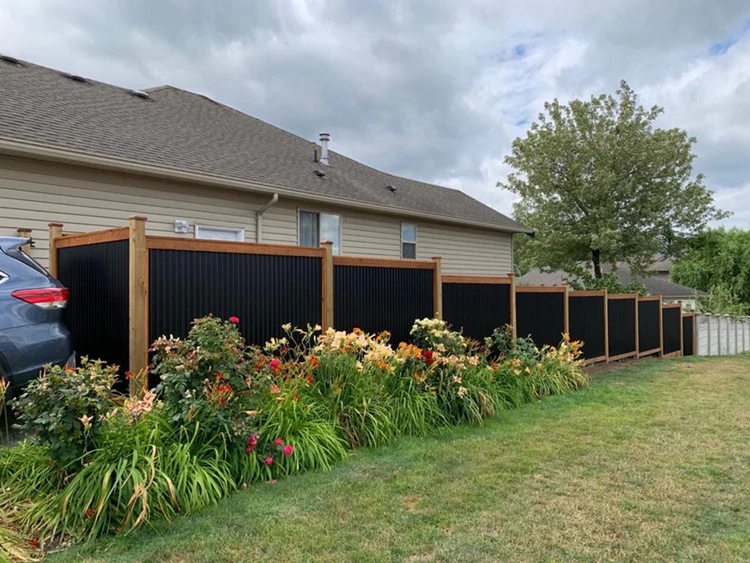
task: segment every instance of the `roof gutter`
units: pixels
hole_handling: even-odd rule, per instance
[[[166,167],[113,158],[111,157],[54,148],[36,144],[21,142],[0,138],[0,154],[71,164],[170,180],[219,187],[227,189],[282,195],[306,201],[319,202],[377,212],[418,218],[511,233],[523,233],[530,234],[534,230],[523,227],[515,227],[461,219],[388,206],[373,204],[336,197],[313,195],[308,192],[291,188],[198,173]]]

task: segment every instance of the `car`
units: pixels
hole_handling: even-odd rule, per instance
[[[10,237],[0,237],[0,376],[10,384],[11,394],[39,375],[46,364],[75,365],[75,357],[72,334],[66,329],[64,316],[68,301],[68,290],[21,248],[31,242],[28,238]]]

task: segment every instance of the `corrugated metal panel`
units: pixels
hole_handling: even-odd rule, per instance
[[[463,330],[464,335],[478,340],[491,335],[494,329],[510,323],[510,286],[506,284],[448,283],[443,283],[443,311],[445,320],[451,324],[454,328]]]
[[[605,301],[604,296],[569,296],[569,326],[571,339],[583,341],[584,345],[582,351],[583,358],[597,358],[605,355],[604,325],[605,319],[604,313]]]
[[[193,319],[212,314],[226,319],[232,316],[239,317],[241,331],[248,343],[262,344],[272,337],[283,336],[282,324],[290,323],[295,326],[321,323],[321,259],[312,257],[282,256],[171,250],[149,250],[149,337],[151,341],[162,335],[185,336]]]
[[[663,309],[662,315],[663,323],[663,353],[668,354],[674,352],[679,351],[681,347],[680,333],[681,309],[676,307]]]
[[[639,301],[638,319],[639,325],[639,338],[638,349],[639,353],[659,348],[660,346],[659,321],[659,302],[654,300],[648,301]]]
[[[434,316],[433,283],[433,269],[396,268],[336,265],[334,269],[335,282],[334,287],[334,312],[336,329],[349,330],[358,327],[369,333],[376,333],[387,330],[393,335],[391,341],[395,344],[409,339],[409,333],[415,319]]]
[[[610,299],[608,305],[609,356],[612,357],[634,352],[636,351],[635,330],[635,299]]]
[[[77,354],[120,365],[122,373],[127,369],[129,350],[129,324],[129,241],[117,241],[90,245],[64,248],[58,250],[58,279],[70,290],[70,299],[66,314],[67,325],[74,337]]]
[[[525,337],[530,335],[538,347],[545,345],[557,346],[561,342],[564,331],[564,293],[559,292],[541,293],[531,293],[517,292],[516,300],[517,333],[519,337]]]
[[[694,331],[695,316],[686,316],[682,318],[683,330],[683,355],[686,356],[693,355],[694,339],[695,334]]]

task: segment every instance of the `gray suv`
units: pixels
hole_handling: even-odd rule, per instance
[[[39,374],[45,364],[74,365],[75,359],[72,338],[64,323],[64,315],[68,299],[68,290],[22,250],[22,246],[29,243],[29,239],[13,237],[0,237],[0,376],[10,382],[12,388],[20,387]]]

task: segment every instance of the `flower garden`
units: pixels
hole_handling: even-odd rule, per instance
[[[272,482],[306,470],[326,470],[355,448],[382,446],[404,435],[425,436],[457,423],[477,425],[503,411],[540,398],[581,388],[589,382],[578,361],[580,345],[564,335],[560,347],[537,349],[529,339],[512,339],[507,326],[482,342],[469,341],[438,319],[416,320],[409,343],[390,344],[388,333],[373,334],[283,326],[285,337],[271,340],[263,348],[247,345],[238,330],[236,317],[224,320],[210,316],[195,320],[186,339],[161,337],[153,343],[150,375],[160,383],[137,397],[126,397],[115,391],[118,369],[86,358],[77,369],[50,367],[12,404],[27,439],[0,451],[0,557],[21,543],[43,550],[110,534],[123,534],[153,520],[193,513],[254,482]]]

